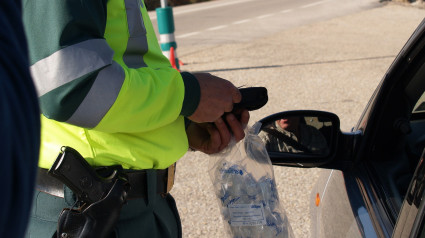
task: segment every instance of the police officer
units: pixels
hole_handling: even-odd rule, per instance
[[[241,100],[240,91],[227,80],[205,73],[181,73],[171,67],[167,58],[163,56],[143,2],[139,0],[68,1],[26,0],[24,7],[24,23],[29,42],[31,71],[36,84],[42,112],[42,139],[39,166],[39,177],[27,237],[38,238],[52,237],[58,226],[58,217],[64,207],[79,206],[75,194],[66,186],[47,175],[46,171],[52,166],[62,146],[68,146],[77,150],[93,168],[121,165],[126,173],[137,178],[129,181],[131,190],[127,195],[127,204],[123,206],[119,218],[110,229],[112,237],[181,237],[181,225],[173,197],[168,193],[172,185],[172,178],[175,162],[187,152],[188,147],[208,153],[216,153],[226,147],[232,136],[238,141],[244,137],[243,127],[249,122],[249,112],[243,111],[237,116],[232,113],[233,105]],[[57,233],[57,237],[69,235]],[[132,192],[136,187],[140,193]]]

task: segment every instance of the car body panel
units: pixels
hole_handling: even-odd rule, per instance
[[[421,153],[425,146],[425,93],[425,21],[422,22],[405,45],[390,67],[371,98],[357,124],[350,133],[341,133],[338,140],[337,149],[325,163],[318,166],[324,168],[311,194],[310,210],[311,214],[311,236],[315,238],[345,237],[425,237],[425,232],[423,228],[425,209],[424,195],[425,181],[425,165],[419,161],[419,167],[414,171],[419,160]],[[286,155],[278,160],[281,166],[301,166],[294,162],[285,163],[285,158],[290,157]],[[414,111],[419,107],[417,103],[424,103],[424,110]],[[320,198],[320,204],[316,206],[317,193]],[[314,165],[314,160],[309,164]],[[274,154],[274,158],[279,157]]]
[[[345,234],[345,237],[352,238],[357,238],[362,237],[362,233],[357,227],[356,217],[352,212],[348,196],[345,190],[339,189],[344,186],[344,177],[342,172],[338,170],[324,170],[321,174],[315,186],[312,191],[311,196],[310,210],[312,226],[311,235],[312,238],[326,237],[330,237],[334,234]],[[319,196],[320,202],[317,202],[317,196]],[[326,212],[330,210],[335,211],[331,213]]]
[[[368,135],[369,127],[375,127],[381,120],[379,115],[387,102],[386,98],[390,96],[401,69],[405,69],[405,65],[412,62],[413,58],[417,57],[417,48],[422,49],[424,44],[418,42],[423,35],[425,26],[422,22],[402,50],[375,91],[358,123],[352,130],[362,135],[355,146],[354,151],[362,151],[357,154],[353,153],[353,158],[356,163],[355,169],[344,171],[323,171],[312,193],[311,203],[312,223],[312,237],[409,237],[410,230],[405,231],[404,235],[400,232],[393,232],[395,226],[394,222],[391,218],[391,211],[382,200],[383,196],[374,188],[379,187],[372,171],[368,171],[367,166],[362,161],[368,157],[366,148],[373,143],[367,143],[375,138],[375,136]],[[322,190],[325,194],[321,202],[322,208],[315,208],[315,195]],[[416,218],[411,216],[409,225],[413,227],[412,220],[416,220],[417,226],[420,225]],[[334,225],[341,228],[328,231]],[[352,226],[353,220],[357,225],[355,230]],[[344,208],[339,208],[338,203],[341,203]],[[343,220],[350,219],[351,223]],[[408,207],[405,202],[404,208]],[[410,213],[401,209],[402,212]],[[325,179],[327,183],[323,182]]]

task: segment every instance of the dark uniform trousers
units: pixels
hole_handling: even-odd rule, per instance
[[[152,238],[182,238],[181,223],[174,198],[170,194],[164,195],[156,193],[156,170],[147,170],[147,197],[143,198],[128,200],[126,204],[122,208],[119,219],[110,238],[139,238],[143,237]],[[68,187],[64,187],[64,198],[57,197],[37,190],[34,197],[29,226],[26,233],[26,238],[51,238],[57,229],[57,220],[63,208],[70,208],[75,204],[76,200],[72,191]]]

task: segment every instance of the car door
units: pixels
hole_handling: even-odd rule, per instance
[[[355,129],[360,135],[358,141],[358,146],[354,150],[353,159],[354,166],[346,171],[351,174],[351,179],[355,179],[361,196],[377,237],[400,237],[394,232],[397,228],[397,221],[402,211],[402,205],[406,198],[407,191],[414,178],[414,172],[425,146],[423,135],[425,131],[425,118],[421,106],[424,100],[425,80],[425,53],[424,22],[422,22],[400,53],[382,81],[358,125]],[[366,230],[368,226],[366,219],[361,220],[358,214],[356,220],[363,232],[363,236],[367,237],[373,233],[370,229]],[[353,196],[349,196],[352,205],[360,201]]]
[[[330,152],[323,156],[296,154],[284,152],[269,152],[272,163],[278,166],[317,167],[326,168],[312,193],[312,237],[411,237],[415,237],[422,232],[422,180],[414,176],[415,170],[420,160],[422,152],[425,147],[425,108],[424,98],[425,84],[425,23],[422,22],[398,55],[376,90],[358,123],[349,134],[340,132],[338,120],[330,119],[334,126],[338,126],[338,136],[332,136]],[[314,112],[301,111],[269,116],[259,122],[266,124],[277,118],[289,115],[312,116],[322,116]],[[416,203],[412,203],[412,196],[416,198]],[[416,232],[409,234],[409,229]],[[417,211],[413,212],[415,206]]]

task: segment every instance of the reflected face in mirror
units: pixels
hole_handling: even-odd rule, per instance
[[[329,151],[328,142],[330,140],[332,129],[332,123],[325,118],[298,116],[291,116],[289,117],[281,118],[264,124],[259,134],[269,152],[301,153],[307,154],[326,155]]]
[[[286,118],[283,118],[276,121],[276,124],[280,126],[283,130],[291,131],[293,132],[297,130],[299,125],[300,119],[299,117],[290,117]]]

